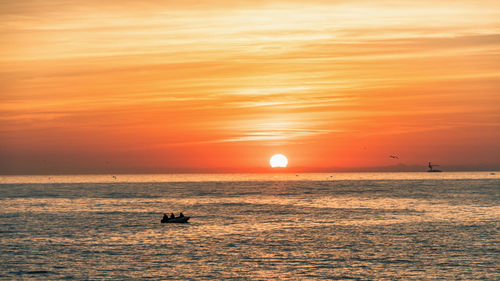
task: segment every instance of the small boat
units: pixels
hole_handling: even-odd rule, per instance
[[[161,223],[187,223],[190,218],[185,216],[184,217],[166,218],[167,219],[163,218],[161,221]]]
[[[431,162],[428,163],[429,170],[426,172],[442,172],[441,170],[433,169],[433,167],[438,166],[440,165],[431,164]]]

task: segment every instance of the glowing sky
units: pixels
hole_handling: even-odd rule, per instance
[[[269,157],[279,152],[288,156],[289,166],[309,170],[337,167],[364,167],[403,164],[425,166],[428,161],[473,167],[480,165],[500,165],[500,1],[228,1],[224,0],[208,1],[0,1],[0,173],[119,172],[160,172],[197,171],[201,169],[251,171],[268,166]],[[399,155],[399,160],[387,155]]]

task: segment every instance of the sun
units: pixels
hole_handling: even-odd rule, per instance
[[[282,154],[276,154],[271,157],[269,162],[270,162],[271,167],[275,168],[276,167],[281,167],[283,168],[287,166],[288,162],[288,160],[286,156]]]

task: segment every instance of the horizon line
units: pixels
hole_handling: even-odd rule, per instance
[[[190,168],[168,169],[138,169],[134,172],[133,169],[120,169],[101,171],[84,170],[76,171],[63,170],[55,171],[0,171],[0,176],[51,176],[62,175],[66,176],[73,175],[153,175],[186,174],[295,174],[334,173],[412,173],[427,172],[426,166],[412,165],[403,165],[364,167],[339,167],[317,168],[291,167],[281,168],[261,167],[245,169],[225,168]],[[447,168],[441,170],[444,172],[495,172],[500,171],[500,164],[482,164],[480,165],[456,165],[444,166]]]

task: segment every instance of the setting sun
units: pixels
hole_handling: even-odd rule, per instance
[[[288,163],[288,161],[287,157],[281,154],[274,154],[270,159],[270,163],[271,167],[275,168],[276,167],[286,167]]]

